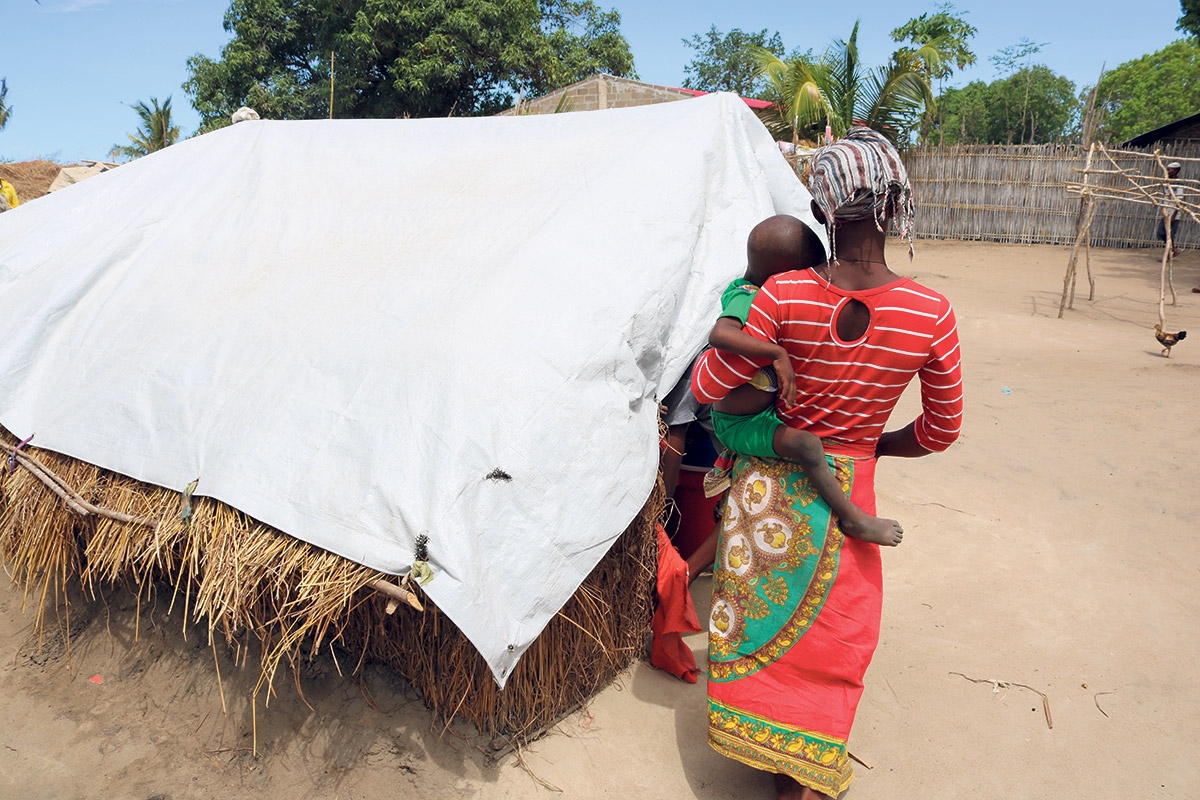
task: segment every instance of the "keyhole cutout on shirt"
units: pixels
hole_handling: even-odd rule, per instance
[[[844,342],[854,342],[863,337],[869,326],[871,317],[869,308],[862,302],[850,297],[838,312],[836,320],[836,329],[838,337]]]

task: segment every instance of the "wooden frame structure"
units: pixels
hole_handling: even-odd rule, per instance
[[[1122,150],[1110,150],[1099,144],[1091,144],[1084,168],[1072,170],[1082,175],[1082,180],[1066,182],[1067,193],[1078,195],[1080,199],[1077,233],[1068,259],[1058,317],[1063,318],[1066,308],[1073,308],[1079,251],[1083,247],[1090,289],[1089,300],[1094,299],[1095,284],[1090,268],[1090,228],[1099,200],[1109,200],[1153,206],[1159,210],[1165,231],[1165,239],[1160,276],[1159,323],[1165,325],[1164,310],[1166,291],[1169,286],[1173,305],[1177,303],[1173,279],[1173,243],[1170,221],[1172,209],[1164,203],[1165,195],[1174,189],[1177,195],[1174,203],[1176,215],[1185,214],[1195,222],[1200,223],[1200,181],[1169,177],[1162,153],[1157,150],[1153,154]],[[1172,156],[1169,160],[1200,165],[1200,159]],[[1115,158],[1134,161],[1135,166],[1122,167]],[[1103,160],[1097,167],[1092,165],[1097,154]]]

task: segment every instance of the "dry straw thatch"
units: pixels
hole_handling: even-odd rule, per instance
[[[1068,192],[1068,185],[1079,180],[1079,172],[1085,165],[1089,149],[1074,145],[1042,145],[1026,146],[970,145],[912,150],[903,156],[918,204],[914,230],[918,237],[1025,243],[1072,244],[1076,239],[1081,209],[1079,197]],[[1098,205],[1091,226],[1091,245],[1107,247],[1160,247],[1155,235],[1158,219],[1154,208],[1113,202]],[[1163,159],[1200,157],[1200,144],[1177,144],[1162,149]],[[1180,226],[1178,248],[1200,248],[1200,225]],[[1115,158],[1120,167],[1127,168],[1146,161],[1146,155],[1132,152]],[[1200,176],[1186,173],[1180,177],[1194,179]]]
[[[183,496],[49,451],[22,448],[12,470],[0,474],[0,555],[34,611],[36,628],[46,625],[48,611],[69,609],[69,596],[95,597],[115,587],[133,591],[142,601],[164,591],[183,612],[184,624],[204,625],[213,644],[222,638],[235,648],[243,668],[255,648],[262,677],[256,691],[270,698],[277,671],[334,644],[344,648],[357,668],[369,660],[388,664],[421,693],[438,726],[463,718],[493,738],[496,750],[526,741],[585,701],[643,653],[650,617],[656,553],[654,530],[665,504],[661,481],[637,517],[519,662],[503,691],[497,688],[482,657],[448,618],[428,602],[423,613],[403,604],[389,614],[387,598],[370,587],[387,576],[277,531],[216,500],[196,497],[185,520]],[[11,456],[19,441],[0,427],[0,445]]]
[[[0,177],[10,182],[16,191],[19,199],[22,203],[46,195],[51,185],[61,170],[61,165],[49,160],[35,160],[23,162],[0,163]]]

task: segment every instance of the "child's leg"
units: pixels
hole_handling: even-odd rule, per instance
[[[785,425],[779,425],[775,430],[773,444],[777,454],[800,465],[809,478],[814,488],[838,518],[841,530],[847,535],[881,545],[892,546],[898,545],[902,541],[903,531],[897,521],[868,515],[849,500],[840,487],[833,472],[829,467],[824,450],[819,437],[807,431],[798,430]]]

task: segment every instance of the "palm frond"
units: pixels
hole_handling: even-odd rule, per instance
[[[785,62],[765,48],[756,48],[754,55],[759,65],[760,73],[767,78],[774,107],[758,112],[760,118],[776,138],[795,140],[801,133],[817,125],[823,125],[829,119],[830,109],[823,87],[825,75],[822,65],[798,58]]]
[[[909,131],[918,120],[921,114],[933,101],[928,85],[921,75],[909,69],[902,63],[893,62],[889,65],[876,68],[863,83],[860,99],[859,118],[863,123],[886,136],[890,140],[897,143],[902,133]]]
[[[873,69],[864,68],[859,60],[857,40],[859,25],[856,21],[848,40],[835,40],[816,62],[803,57],[784,60],[764,49],[756,49],[753,53],[761,74],[767,78],[776,107],[759,113],[760,118],[776,138],[808,136],[828,125],[835,137],[842,137],[856,121],[869,125],[897,142],[914,130],[923,114],[932,113],[935,101],[929,75],[942,67],[944,56],[937,42],[926,44],[917,49],[903,49],[895,53],[887,65]]]
[[[123,146],[114,146],[112,152],[126,158],[134,159],[163,149],[177,142],[180,137],[180,128],[171,122],[171,98],[169,97],[160,105],[157,99],[152,97],[149,105],[140,101],[132,106],[142,123],[135,133],[127,134],[132,144]]]

